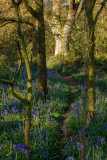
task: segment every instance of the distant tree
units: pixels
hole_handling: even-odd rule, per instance
[[[52,3],[52,9],[51,7],[52,12],[50,14],[51,15],[49,19],[49,14],[48,12],[48,16],[46,13],[45,16],[45,21],[51,28],[53,35],[55,39],[55,55],[61,55],[59,54],[66,55],[67,55],[68,51],[68,44],[70,35],[73,25],[73,24],[77,18],[80,14],[82,9],[83,9],[83,2],[78,0],[78,1],[73,0],[69,0],[65,3],[64,1],[58,0],[53,0]],[[60,24],[62,23],[61,20],[61,9],[62,7],[64,11],[66,7],[68,7],[67,16],[67,21],[65,16],[64,25]]]

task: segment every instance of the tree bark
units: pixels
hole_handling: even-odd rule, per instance
[[[42,0],[38,2],[38,6],[37,4],[36,7],[37,12],[41,13],[40,16],[40,20],[41,18],[40,22],[37,18],[36,23],[36,33],[37,45],[36,43],[37,49],[37,59],[38,75],[38,92],[40,97],[44,97],[46,101],[46,97],[48,93],[47,84],[47,78],[46,63],[46,58],[45,43],[45,30],[44,17],[43,4]]]
[[[69,38],[71,31],[72,26],[74,22],[74,17],[75,17],[74,13],[75,13],[74,7],[74,3],[76,3],[72,0],[69,0],[68,3],[69,7],[67,21],[62,29],[62,26],[61,28],[60,17],[61,1],[59,0],[55,1],[53,1],[53,24],[51,28],[52,30],[52,32],[54,36],[56,44],[55,47],[55,56],[58,55],[63,54],[61,55],[65,55],[63,56],[67,55],[68,51],[68,46]]]
[[[38,75],[38,89],[39,95],[45,98],[45,100],[48,93],[47,84],[47,77],[46,64],[46,60],[45,43],[45,32],[44,17],[43,0],[41,0],[37,1],[37,5],[35,2],[36,8],[36,10],[33,9],[29,4],[27,0],[23,0],[24,3],[27,9],[34,18],[35,20],[35,28],[37,31],[37,59]]]
[[[86,154],[85,155],[86,150],[85,152],[86,148],[85,138],[86,126],[86,112],[87,114],[86,110],[87,111],[86,107],[87,103],[88,91],[88,48],[86,43],[85,54],[85,64],[84,69],[85,81],[85,85],[83,97],[83,108],[82,123],[82,130],[81,141],[82,145],[81,156],[81,160],[85,160],[85,156]],[[87,3],[85,0],[85,8],[84,19],[84,23],[85,37],[86,42],[88,41],[87,36],[88,38],[87,25],[86,17],[87,9]]]
[[[95,98],[95,63],[94,50],[95,46],[94,33],[93,34],[89,44],[89,109],[88,107],[90,117],[94,118],[92,117],[94,117],[94,112]]]
[[[28,58],[26,46],[23,35],[22,35],[20,22],[16,22],[17,32],[18,36],[23,52],[25,63],[27,72],[28,80],[27,87],[28,93],[27,98],[27,102],[25,106],[26,110],[26,114],[25,125],[25,143],[30,150],[30,131],[31,115],[31,106],[32,90],[32,77],[30,65]],[[17,3],[13,0],[12,1],[13,6],[14,4],[15,14],[17,19],[20,20],[19,14],[19,10],[18,12],[19,7]],[[26,152],[26,156],[29,157],[29,153],[27,149]]]
[[[94,55],[95,43],[94,28],[92,27],[94,27],[93,22],[93,10],[96,0],[88,0],[87,3],[87,18],[88,22],[89,34],[88,49],[89,55],[89,105],[88,109],[89,115],[89,122],[91,117],[92,118],[94,117],[94,113],[95,97],[95,59]]]
[[[62,40],[61,36],[55,36],[55,43],[56,41],[55,50],[55,55],[63,54],[62,53]]]
[[[68,46],[69,37],[64,33],[62,33],[62,35],[57,35],[53,36],[55,37],[56,46],[55,44],[55,56],[58,55],[63,55],[63,56],[67,55],[69,47]],[[63,34],[64,34],[65,35],[63,35]]]

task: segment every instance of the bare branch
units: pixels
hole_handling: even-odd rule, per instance
[[[22,63],[22,59],[21,54],[20,46],[18,41],[16,41],[17,44],[20,57],[20,60],[18,70],[17,74],[13,77],[12,82],[13,84],[15,80],[18,76],[19,76]]]
[[[68,13],[67,22],[65,24],[64,29],[64,33],[66,31],[67,33],[68,31],[71,27],[74,22],[75,18],[75,14],[74,5],[74,0],[69,0],[69,9]]]
[[[15,97],[19,100],[25,104],[29,103],[28,102],[28,101],[20,96],[14,91],[13,86],[12,84],[10,87],[10,90]]]
[[[75,20],[77,20],[81,14],[84,9],[84,0],[80,0],[79,4],[78,9],[75,16]]]
[[[89,39],[91,39],[93,33],[98,19],[107,1],[107,0],[103,0],[103,3],[102,1],[101,6],[97,13],[95,18],[93,22],[93,26]]]
[[[103,0],[103,3],[102,1],[101,6],[96,15],[95,19],[94,20],[94,24],[93,22],[94,28],[100,15],[107,1],[107,0]]]
[[[30,12],[33,17],[39,20],[40,20],[40,15],[39,17],[40,13],[35,10],[31,7],[27,1],[28,0],[22,0],[26,7],[29,12]]]
[[[13,22],[4,22],[0,24],[0,27],[4,27],[5,25],[15,23]]]
[[[22,2],[22,0],[17,0],[17,3],[15,0],[11,0],[12,4],[15,6],[19,6]]]
[[[32,26],[33,25],[34,25],[33,19],[29,18],[30,17],[26,18],[20,18],[20,20],[16,19],[18,18],[12,17],[0,17],[0,23],[5,23],[3,22],[7,21],[11,23],[18,22],[28,24]]]
[[[0,82],[7,84],[12,85],[12,81],[8,80],[7,80],[0,78]]]

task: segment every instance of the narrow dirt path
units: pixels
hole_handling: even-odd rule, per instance
[[[67,120],[69,117],[70,113],[72,109],[72,104],[75,100],[75,95],[77,87],[78,89],[79,83],[80,82],[78,82],[73,78],[70,76],[66,75],[66,74],[61,72],[57,72],[62,78],[68,82],[69,88],[69,98],[68,107],[64,115],[64,118],[61,122],[61,126],[60,124],[61,127],[60,128],[62,136],[62,139],[60,141],[64,142],[65,140],[66,138],[66,140],[70,138],[71,134],[72,136],[73,137],[72,133],[69,133],[66,127],[67,121]]]
[[[60,135],[58,140],[59,142],[58,152],[59,156],[61,159],[58,158],[58,159],[55,160],[60,160],[62,159],[63,160],[62,154],[62,150],[65,144],[69,139],[70,141],[70,136],[72,136],[72,139],[75,139],[75,135],[74,135],[68,131],[66,126],[68,118],[69,118],[71,110],[72,110],[72,103],[74,103],[75,99],[76,96],[75,96],[77,88],[79,87],[80,83],[70,76],[69,76],[66,74],[62,72],[53,71],[60,75],[60,77],[64,79],[68,83],[69,89],[69,94],[68,105],[65,112],[63,116],[65,117],[61,120],[60,121]],[[51,70],[53,69],[47,68]]]

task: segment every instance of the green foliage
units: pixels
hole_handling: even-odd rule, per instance
[[[55,41],[51,31],[49,27],[46,27],[46,33],[45,31],[46,39],[45,41],[46,45],[46,53],[47,57],[52,56],[54,55]]]
[[[35,67],[34,65],[32,69],[33,73],[33,89],[32,110],[31,132],[30,134],[31,152],[31,158],[29,159],[50,159],[59,158],[58,147],[59,144],[58,139],[60,136],[59,126],[59,122],[63,117],[64,112],[68,104],[68,87],[64,80],[61,79],[57,74],[50,70],[48,70],[48,86],[50,101],[48,98],[45,103],[41,100],[38,101],[37,88],[37,71],[35,71]],[[16,158],[18,160],[24,160],[25,158],[24,139],[24,130],[25,112],[25,108],[17,99],[12,96],[8,89],[9,86],[4,85],[0,84],[1,88],[0,92],[1,98],[0,96],[0,101],[1,107],[0,105],[1,121],[0,126],[1,134],[0,132],[1,136],[0,142],[1,152],[0,156],[1,160],[6,159],[12,160]],[[17,79],[17,83],[15,85],[15,90],[20,96],[25,97],[27,93],[26,87],[27,77],[24,66],[22,66],[20,76],[21,77]],[[11,67],[11,77],[14,73],[14,72]],[[8,78],[10,75],[8,70],[7,74]],[[5,78],[4,75],[2,75],[2,78]]]
[[[55,58],[52,58],[48,61],[52,63],[46,63],[50,66],[48,67],[53,67],[53,69],[57,69],[57,71],[62,71],[70,76],[71,76],[77,80],[81,84],[75,91],[75,101],[72,105],[71,111],[67,118],[67,122],[65,128],[67,130],[67,134],[68,138],[65,143],[66,143],[64,148],[62,150],[64,159],[66,159],[66,157],[72,157],[76,160],[82,159],[81,158],[81,134],[82,122],[83,102],[83,97],[85,80],[84,73],[84,63],[83,59],[79,58],[75,59],[70,65],[70,60],[68,60],[68,64],[66,61],[66,66],[64,70],[64,64],[63,66],[61,60],[58,67],[57,60],[55,62]],[[96,58],[95,68],[96,66],[95,84],[97,88],[96,91],[96,95],[95,114],[94,121],[90,122],[90,124],[87,124],[86,129],[86,158],[90,160],[92,159],[92,158],[97,160],[102,159],[106,160],[105,159],[106,155],[106,126],[105,124],[107,123],[106,116],[106,93],[107,87],[106,83],[107,79],[106,70],[104,70],[106,63],[105,64],[106,60],[104,57],[104,59],[100,59],[100,61]],[[87,102],[87,110],[88,108],[88,100]]]
[[[97,160],[102,159],[106,160],[106,126],[105,126],[107,122],[106,117],[106,104],[104,103],[106,99],[106,94],[102,93],[101,92],[100,90],[96,89],[96,96],[95,113],[94,120],[87,124],[86,129],[85,141],[86,145],[86,158],[90,160],[93,158]],[[81,159],[80,155],[81,149],[81,134],[82,122],[83,102],[82,95],[83,97],[84,88],[85,87],[81,86],[80,87],[82,91],[81,94],[72,105],[72,109],[67,120],[66,128],[67,128],[68,135],[70,135],[70,140],[66,142],[65,148],[63,150],[63,154],[69,157],[73,156],[74,159]],[[88,108],[88,104],[86,107]]]

